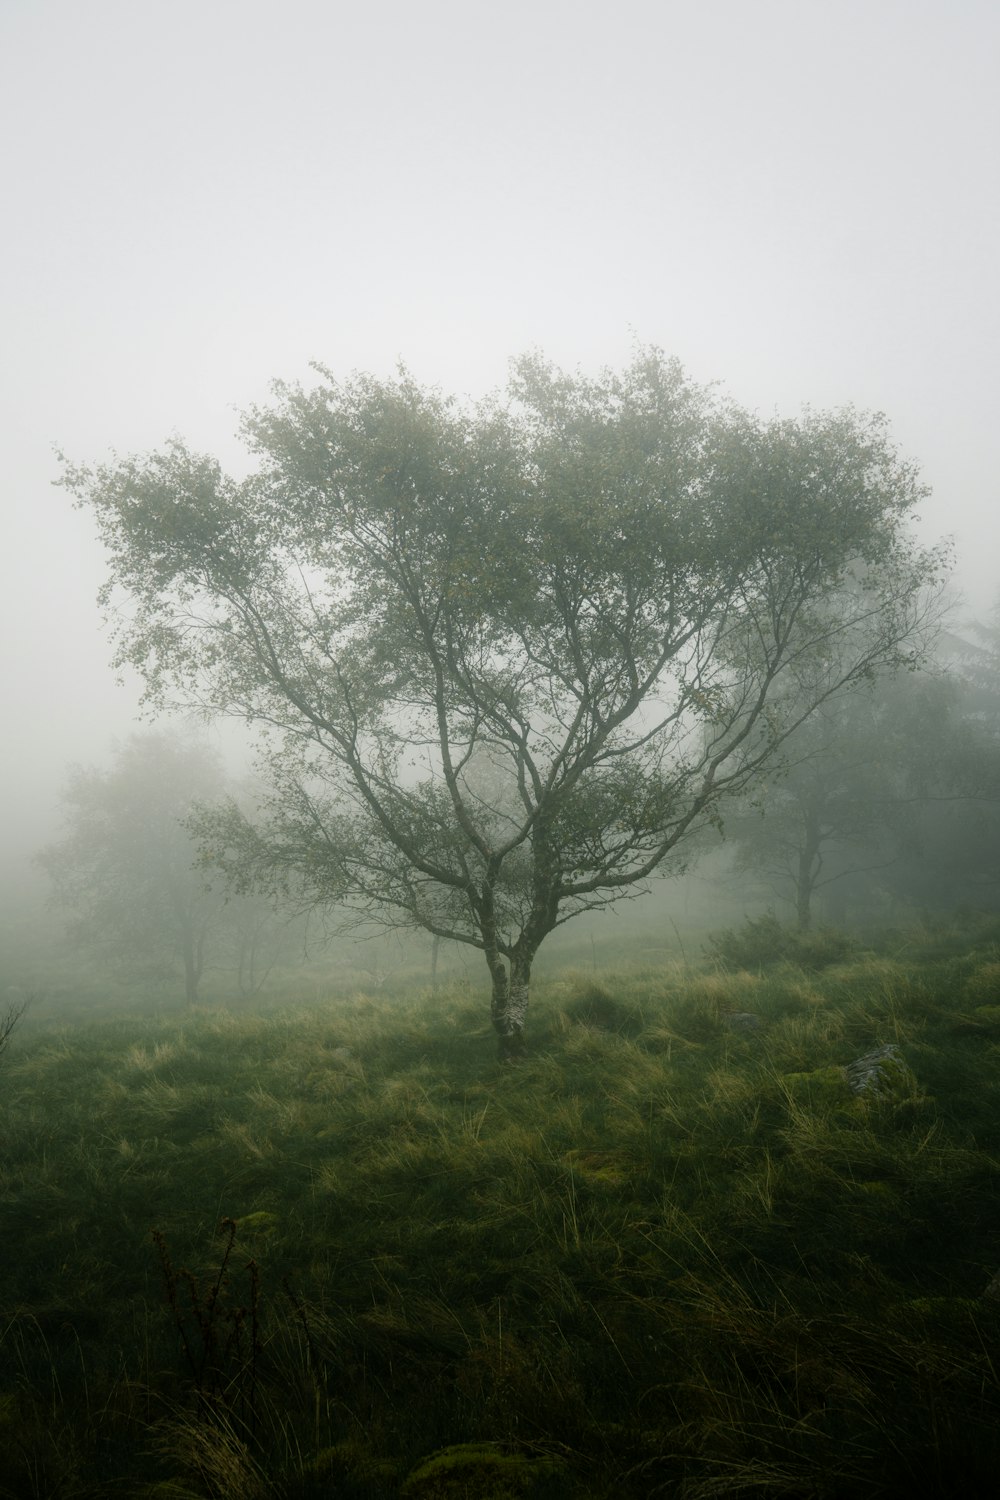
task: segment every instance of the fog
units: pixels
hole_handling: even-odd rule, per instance
[[[309,360],[385,374],[402,358],[420,380],[474,395],[503,384],[509,358],[532,347],[573,368],[624,362],[636,340],[659,343],[701,381],[719,379],[739,402],[765,412],[850,404],[887,411],[901,450],[918,460],[933,492],[918,523],[924,540],[954,534],[959,615],[985,615],[997,594],[995,351],[998,344],[998,12],[984,0],[945,7],[920,0],[805,6],[795,0],[624,3],[374,4],[94,0],[8,0],[0,9],[0,104],[7,225],[2,258],[4,462],[3,525],[3,898],[9,928],[41,886],[29,856],[58,832],[58,793],[72,762],[107,764],[113,744],[137,728],[138,684],[115,682],[95,596],[105,570],[91,524],[55,487],[57,446],[79,461],[151,448],[175,431],[238,469],[237,413],[279,378],[307,376]],[[219,740],[238,769],[238,741]]]

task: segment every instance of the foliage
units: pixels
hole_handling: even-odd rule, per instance
[[[204,740],[178,732],[158,731],[133,736],[117,749],[111,769],[74,768],[65,791],[67,834],[37,856],[52,881],[53,902],[71,914],[70,935],[110,972],[149,980],[182,976],[187,1004],[199,999],[211,969],[230,970],[240,995],[249,999],[262,989],[277,963],[287,955],[295,926],[292,914],[277,912],[273,902],[249,893],[227,893],[221,880],[199,860],[199,847],[187,823],[194,810],[222,797],[227,785],[219,757]],[[81,988],[78,963],[73,984]]]
[[[904,673],[858,685],[832,705],[822,705],[799,727],[790,746],[790,766],[753,790],[753,806],[728,824],[727,833],[736,847],[736,869],[744,874],[752,872],[793,905],[802,931],[811,925],[815,895],[865,874],[879,875],[906,851],[913,857],[916,820],[923,799],[941,786],[949,756],[960,737],[955,683],[941,677]]]
[[[163,731],[133,736],[118,748],[111,770],[75,767],[65,790],[67,835],[38,855],[52,882],[55,902],[73,913],[72,930],[76,939],[140,973],[182,970],[188,1003],[196,1000],[213,932],[218,929],[224,905],[224,894],[210,891],[204,875],[196,869],[197,847],[182,822],[198,800],[220,796],[225,782],[217,756],[202,742]]]
[[[0,1016],[0,1056],[4,1053],[9,1043],[14,1030],[23,1017],[28,1007],[27,1000],[13,1000]]]
[[[741,929],[728,929],[710,939],[707,947],[710,954],[720,962],[732,967],[753,970],[777,962],[799,963],[804,969],[817,970],[843,961],[856,951],[857,943],[849,934],[830,928],[807,932],[782,925],[772,912],[757,918],[749,918]]]
[[[998,600],[986,621],[972,621],[968,627],[965,638],[956,638],[953,644],[958,670],[969,688],[970,698],[970,712],[983,726],[994,741],[1000,739],[1000,600]]]
[[[1000,1389],[992,1356],[1000,1315],[991,1295],[1000,1212],[1000,1031],[976,1017],[1000,953],[996,923],[887,935],[885,950],[814,974],[788,964],[752,974],[658,966],[594,975],[591,1002],[608,997],[634,1021],[627,1032],[572,1020],[583,982],[571,973],[538,985],[539,1046],[519,1070],[496,1068],[482,1057],[483,1020],[465,993],[360,996],[256,1016],[196,1012],[180,1020],[140,1015],[26,1036],[8,1063],[0,1113],[4,1242],[19,1246],[8,1262],[0,1401],[1,1484],[10,1500],[59,1494],[354,1496],[387,1500],[480,1461],[517,1492],[639,1500],[658,1494],[987,1494],[1000,1459]],[[893,1043],[912,1071],[912,1086],[866,1097],[849,1095],[842,1069],[853,1060]],[[252,1276],[263,1289],[250,1382]],[[758,1014],[761,1028],[744,1036],[726,1024],[732,1011]],[[152,1221],[171,1250],[167,1275],[148,1237]],[[229,1340],[244,1305],[242,1355]]]
[[[926,770],[908,860],[891,872],[893,892],[917,907],[947,909],[960,901],[975,907],[994,907],[1000,890],[1000,640],[999,616],[995,610],[990,624],[972,624],[963,636],[947,635],[948,665],[957,689],[951,732],[944,744],[937,735],[922,735]]]
[[[861,678],[919,659],[929,621],[927,598],[944,556],[918,548],[906,527],[922,488],[889,442],[882,420],[848,411],[766,422],[698,388],[656,350],[644,350],[624,373],[572,378],[533,358],[516,363],[509,396],[466,409],[400,374],[393,382],[360,376],[340,385],[324,370],[315,390],[278,385],[274,406],[251,411],[243,428],[261,467],[241,482],[176,441],[161,453],[94,469],[69,465],[64,482],[95,514],[112,562],[103,602],[118,609],[118,664],[137,668],[153,705],[179,701],[243,718],[271,731],[265,762],[274,792],[262,820],[249,823],[236,807],[201,824],[208,852],[234,881],[411,924],[483,952],[493,981],[493,1020],[504,1051],[519,1050],[533,957],[554,928],[639,886],[776,757],[801,719]],[[483,777],[501,784],[501,795],[482,795]]]
[[[983,713],[983,683],[973,684],[954,658],[962,643],[947,631],[941,641],[951,654],[927,672],[904,672],[858,685],[810,715],[790,741],[788,766],[759,782],[737,816],[727,820],[726,832],[736,849],[735,870],[755,878],[794,907],[800,928],[810,927],[815,898],[822,895],[829,917],[841,923],[889,896],[921,905],[953,905],[960,896],[980,902],[992,896],[986,870],[995,844],[996,807],[1000,804],[1000,744]]]

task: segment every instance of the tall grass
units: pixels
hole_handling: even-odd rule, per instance
[[[496,1066],[481,1008],[464,992],[361,995],[266,1013],[123,1017],[19,1036],[2,1073],[3,1375],[0,1379],[0,1497],[147,1495],[251,1497],[513,1495],[566,1496],[865,1495],[981,1493],[1000,1460],[1000,1404],[995,1365],[1000,1303],[983,1294],[1000,1263],[1000,1029],[987,1012],[994,939],[978,930],[964,949],[955,936],[914,960],[898,944],[807,969],[788,958],[748,970],[711,965],[557,973],[540,988],[529,1060],[509,1071]],[[853,1096],[839,1069],[885,1041],[899,1044],[910,1071],[885,1094]]]

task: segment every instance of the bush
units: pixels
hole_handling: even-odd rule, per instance
[[[771,912],[761,917],[747,920],[741,929],[728,929],[709,940],[708,952],[717,961],[728,967],[751,970],[782,961],[797,963],[803,968],[816,971],[845,960],[857,952],[857,943],[846,933],[827,927],[809,933],[783,926]]]

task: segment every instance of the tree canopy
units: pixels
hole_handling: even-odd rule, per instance
[[[646,349],[622,372],[569,376],[536,357],[516,361],[507,395],[468,405],[421,387],[407,374],[337,380],[320,366],[315,388],[277,384],[272,404],[248,412],[242,429],[259,465],[242,480],[175,440],[161,452],[93,468],[68,465],[64,483],[95,513],[112,565],[102,598],[116,618],[117,662],[143,673],[148,701],[237,715],[260,727],[272,798],[252,825],[234,808],[203,821],[207,847],[236,881],[281,883],[314,901],[341,901],[482,950],[492,976],[492,1016],[505,1056],[520,1048],[532,959],[555,926],[633,891],[778,756],[798,723],[858,679],[920,659],[944,554],[917,546],[908,525],[922,491],[914,466],[897,455],[882,418],[849,410],[766,421],[688,380],[677,363]]]

